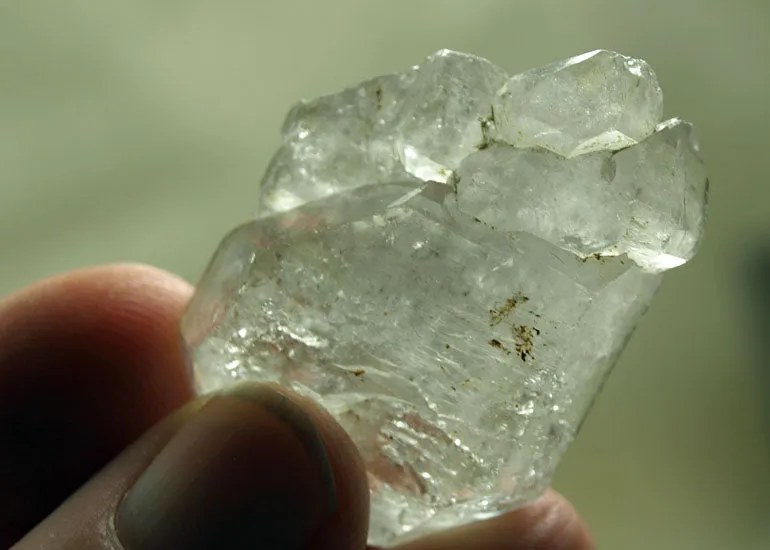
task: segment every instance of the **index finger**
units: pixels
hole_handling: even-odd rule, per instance
[[[147,429],[193,396],[178,338],[178,320],[192,292],[192,287],[181,279],[155,268],[135,265],[113,265],[75,271],[39,282],[0,301],[0,486],[0,548],[6,548],[47,515],[96,472]]]

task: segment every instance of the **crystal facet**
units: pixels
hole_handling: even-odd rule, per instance
[[[291,109],[282,129],[282,146],[271,162],[261,186],[262,197],[261,208],[267,211],[284,211],[300,204],[368,183],[391,181],[409,178],[397,156],[393,123],[407,91],[414,83],[416,71],[378,77],[336,94],[300,102]]]
[[[500,91],[496,100],[494,112],[496,127],[495,138],[518,147],[539,146],[568,157],[595,151],[619,149],[636,143],[650,134],[661,119],[663,107],[662,93],[654,73],[646,62],[613,52],[599,50],[513,76]]]
[[[507,74],[487,60],[472,55],[443,50],[430,57],[424,65],[417,70],[418,76],[413,86],[412,93],[404,102],[397,129],[399,146],[398,151],[403,156],[405,150],[411,150],[416,155],[444,168],[447,173],[457,167],[460,161],[476,148],[483,138],[478,116],[488,111],[496,93],[507,79]]]
[[[508,79],[502,70],[478,57],[442,50],[408,72],[376,78],[340,93],[300,103],[290,113],[283,130],[283,143],[264,179],[260,218],[231,232],[215,254],[182,321],[182,334],[191,352],[199,391],[219,390],[241,380],[274,381],[313,398],[330,410],[358,445],[368,469],[372,499],[370,543],[387,546],[432,531],[491,516],[534,499],[544,490],[603,382],[659,284],[662,272],[692,258],[703,231],[708,185],[691,125],[675,118],[660,124],[660,91],[646,63],[609,52],[592,53]]]
[[[285,211],[300,204],[369,183],[404,180],[412,178],[422,181],[446,181],[452,170],[483,140],[479,117],[488,112],[496,93],[507,79],[506,72],[483,58],[449,50],[441,50],[427,59],[423,65],[402,73],[376,78],[336,94],[298,103],[289,114],[282,130],[283,145],[272,161],[261,185],[261,212]]]
[[[526,231],[583,257],[595,254],[610,256],[626,254],[640,266],[651,271],[664,270],[684,263],[693,256],[704,221],[704,208],[708,185],[691,124],[673,118],[659,125],[656,132],[637,146],[618,151],[594,152],[568,159],[544,149],[522,149],[496,144],[468,156],[453,175],[459,209],[500,231]]]

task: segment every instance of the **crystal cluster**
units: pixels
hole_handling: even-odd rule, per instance
[[[495,514],[530,501],[542,492],[634,327],[651,300],[664,272],[692,258],[703,231],[708,185],[691,125],[676,118],[662,122],[662,94],[653,71],[644,61],[601,50],[509,77],[504,70],[474,55],[442,50],[406,72],[376,78],[344,91],[297,104],[284,122],[282,144],[263,178],[259,219],[234,230],[216,252],[182,321],[182,332],[192,356],[198,389],[206,393],[243,380],[274,381],[314,398],[331,411],[356,442],[368,467],[372,497],[371,543],[385,545]]]

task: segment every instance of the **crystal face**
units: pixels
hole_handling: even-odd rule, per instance
[[[294,106],[283,128],[283,143],[264,176],[259,219],[233,230],[216,252],[181,323],[200,392],[216,391],[242,380],[277,382],[313,398],[326,407],[352,436],[367,463],[372,499],[370,543],[387,546],[433,531],[494,515],[534,499],[548,486],[558,463],[667,270],[691,259],[703,232],[708,185],[691,125],[678,119],[661,122],[661,93],[653,72],[644,62],[609,52],[595,52],[509,78],[502,70],[478,57],[442,49],[420,66]]]
[[[646,62],[611,52],[600,50],[513,76],[499,92],[495,102],[496,138],[519,147],[540,146],[565,156],[574,156],[594,151],[619,149],[636,143],[651,133],[661,118],[663,110],[662,93],[654,73]]]

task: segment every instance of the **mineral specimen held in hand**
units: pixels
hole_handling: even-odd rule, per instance
[[[420,66],[294,106],[283,128],[283,142],[262,183],[261,217],[231,232],[215,254],[183,319],[181,332],[191,352],[198,389],[206,393],[243,380],[278,382],[314,398],[330,410],[356,442],[368,466],[372,496],[371,543],[389,545],[425,533],[493,515],[529,501],[542,492],[638,320],[651,301],[663,272],[692,258],[703,231],[708,185],[691,125],[678,119],[661,122],[662,99],[655,75],[645,62],[601,50],[509,78],[501,68],[472,55],[442,50]]]

